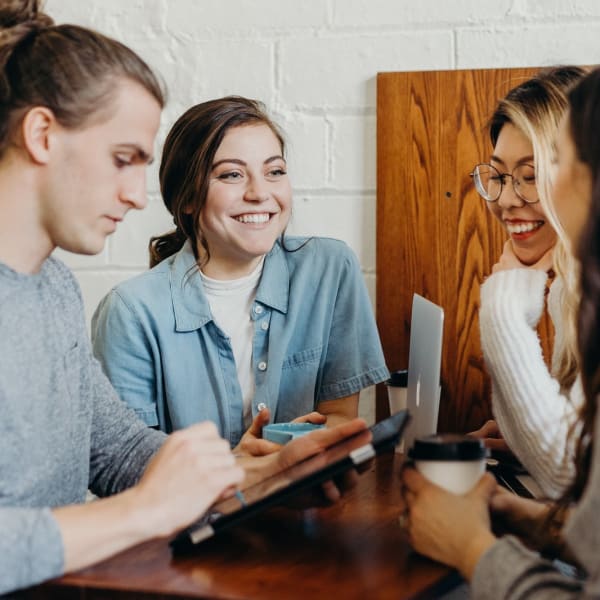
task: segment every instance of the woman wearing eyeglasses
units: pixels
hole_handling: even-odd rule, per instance
[[[506,443],[549,497],[557,497],[571,481],[574,472],[573,451],[567,440],[569,429],[575,421],[577,411],[583,400],[575,349],[574,313],[577,303],[575,261],[560,237],[560,227],[549,202],[554,149],[553,141],[567,105],[566,91],[586,73],[579,67],[559,67],[541,71],[537,76],[512,89],[498,105],[490,121],[489,130],[493,148],[489,163],[476,165],[472,174],[475,187],[489,209],[507,231],[508,237],[501,256],[481,289],[480,329],[484,358],[492,380],[492,409],[496,421],[487,423],[475,435],[494,437],[502,435]],[[545,297],[556,332],[550,372],[545,363],[536,329],[544,309]]]

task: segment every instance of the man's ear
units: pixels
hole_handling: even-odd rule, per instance
[[[26,114],[22,121],[21,128],[21,132],[23,144],[25,150],[33,161],[39,164],[46,164],[50,158],[50,135],[52,131],[58,124],[56,118],[51,110],[42,106],[38,106],[30,109]]]

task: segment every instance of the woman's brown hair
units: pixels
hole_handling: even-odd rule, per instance
[[[205,253],[203,260],[208,259],[209,251],[199,226],[200,214],[205,204],[214,157],[226,133],[233,128],[246,125],[265,124],[271,129],[281,145],[282,155],[285,148],[283,135],[267,114],[263,104],[258,101],[236,96],[230,96],[198,104],[187,110],[177,121],[169,132],[164,145],[159,173],[162,198],[167,209],[172,215],[176,229],[165,234],[151,238],[149,245],[151,267],[177,252],[189,238],[197,260],[198,244],[202,245]]]
[[[600,131],[600,69],[595,69],[569,91],[568,127],[576,149],[578,159],[589,167],[592,179],[592,195],[588,220],[581,234],[576,253],[579,264],[580,297],[577,319],[577,335],[580,370],[584,394],[584,402],[580,410],[578,420],[570,430],[570,436],[575,436],[575,475],[571,484],[550,510],[540,529],[550,541],[548,545],[551,551],[556,551],[556,546],[565,551],[561,530],[567,511],[571,504],[580,500],[588,483],[591,467],[598,399],[600,392],[600,353],[599,349],[600,331],[600,146],[597,142],[597,136]]]
[[[0,5],[0,157],[14,141],[14,133],[24,115],[33,106],[45,106],[51,110],[61,125],[68,128],[78,128],[92,120],[107,116],[118,78],[124,78],[138,83],[152,95],[162,108],[165,101],[164,92],[158,80],[146,63],[128,47],[115,40],[89,29],[73,25],[55,25],[52,19],[41,11],[38,0],[5,0]]]
[[[569,129],[577,151],[578,159],[590,168],[592,180],[592,195],[588,219],[577,248],[577,256],[580,262],[580,301],[578,319],[578,344],[585,401],[580,414],[581,428],[577,442],[575,459],[576,475],[572,485],[563,498],[563,504],[581,498],[589,477],[598,398],[600,394],[600,175],[600,145],[597,140],[600,130],[600,69],[595,69],[569,93]]]

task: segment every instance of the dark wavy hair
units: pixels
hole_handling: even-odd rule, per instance
[[[51,17],[42,12],[38,0],[3,0],[0,4],[0,157],[14,141],[15,132],[27,111],[34,106],[48,107],[62,126],[75,129],[108,115],[111,108],[110,102],[115,92],[115,80],[119,78],[129,79],[139,84],[155,98],[161,107],[165,104],[165,93],[157,78],[145,62],[128,47],[117,41],[87,28],[71,25],[55,25]]]
[[[198,242],[204,247],[207,259],[209,250],[199,225],[200,214],[206,202],[210,176],[215,155],[226,133],[232,128],[253,124],[265,124],[271,129],[280,143],[282,156],[286,150],[283,134],[267,114],[264,105],[258,101],[237,96],[229,96],[198,104],[187,110],[177,121],[169,132],[164,145],[159,173],[161,190],[164,204],[173,217],[175,229],[165,234],[151,238],[149,243],[150,267],[154,266],[180,250],[186,240],[190,240],[197,260]]]
[[[600,145],[597,140],[600,133],[600,69],[595,69],[569,93],[570,110],[569,115],[569,129],[576,148],[578,159],[590,168],[592,183],[592,194],[587,224],[583,230],[576,250],[581,266],[581,296],[578,319],[578,339],[583,387],[585,395],[585,402],[580,414],[581,430],[576,448],[576,477],[564,500],[580,500],[588,480],[591,462],[595,419],[600,388]]]
[[[570,90],[568,95],[569,105],[567,126],[575,146],[578,160],[589,167],[592,181],[592,191],[588,219],[582,231],[575,251],[580,265],[580,298],[577,319],[577,336],[580,370],[584,393],[584,401],[576,422],[570,430],[570,436],[576,436],[574,461],[575,475],[572,482],[549,512],[540,529],[541,534],[546,544],[546,550],[552,554],[559,550],[565,551],[561,530],[567,510],[572,503],[580,500],[588,483],[591,468],[598,397],[600,393],[600,354],[599,350],[600,332],[600,145],[597,140],[600,130],[600,69],[595,69]]]

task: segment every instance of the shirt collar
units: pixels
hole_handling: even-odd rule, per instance
[[[209,304],[204,292],[195,257],[189,240],[187,240],[181,249],[177,252],[171,265],[170,281],[176,331],[181,332],[191,331],[199,329],[212,320],[212,316]]]
[[[193,331],[199,329],[213,319],[208,301],[205,295],[201,279],[198,275],[196,260],[189,239],[175,255],[171,267],[170,280],[172,301],[175,319],[175,327],[178,332]],[[289,293],[289,269],[284,255],[284,251],[278,241],[266,257],[260,282],[257,291],[256,300],[265,305],[286,314],[288,309]]]
[[[284,251],[278,240],[270,251],[266,256],[262,275],[257,292],[256,299],[257,301],[282,313],[286,314],[288,309],[290,278],[288,264],[284,255]]]

